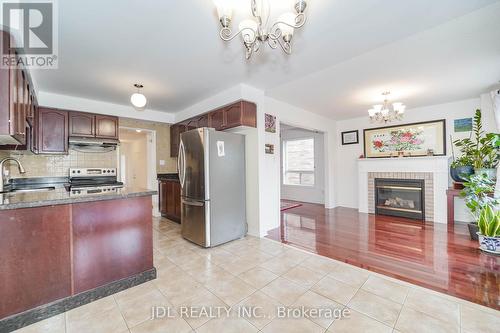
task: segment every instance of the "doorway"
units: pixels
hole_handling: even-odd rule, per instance
[[[120,179],[126,186],[143,189],[156,189],[156,132],[152,130],[136,128],[130,128],[120,127],[119,168]],[[153,215],[159,216],[159,210],[157,196],[153,196]]]
[[[324,133],[299,127],[281,123],[280,128],[281,164],[281,204],[282,210],[284,210],[296,207],[302,202],[320,204],[324,205],[325,199],[325,169],[324,165],[325,161]]]

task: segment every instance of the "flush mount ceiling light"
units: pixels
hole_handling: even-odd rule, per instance
[[[137,92],[132,94],[130,100],[132,104],[137,111],[141,111],[145,110],[146,105],[147,101],[146,97],[139,91],[143,88],[143,84],[134,84],[134,87],[137,88]]]
[[[279,45],[284,52],[289,55],[292,51],[291,42],[293,36],[294,30],[302,27],[306,21],[306,17],[304,13],[307,6],[306,0],[295,0],[295,12],[289,12],[282,15],[271,25],[269,24],[270,4],[270,0],[250,0],[252,17],[251,17],[240,22],[237,32],[233,34],[231,27],[232,15],[232,11],[231,0],[213,0],[216,7],[221,25],[220,36],[224,41],[230,41],[240,34],[246,50],[246,59],[249,59],[253,53],[258,51],[262,43],[267,43],[272,49],[276,49]]]
[[[391,92],[387,91],[381,94],[384,96],[384,100],[383,104],[375,105],[374,104],[373,108],[368,110],[368,112],[371,122],[385,123],[402,119],[405,111],[406,107],[403,103],[398,102],[392,103],[392,109],[389,102],[389,96]]]

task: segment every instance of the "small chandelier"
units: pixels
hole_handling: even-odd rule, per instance
[[[306,17],[304,13],[307,6],[306,0],[295,0],[295,13],[291,12],[286,13],[280,16],[277,21],[269,26],[270,5],[269,0],[250,0],[252,17],[244,20],[239,24],[237,32],[233,34],[231,27],[232,13],[231,0],[213,0],[217,10],[220,22],[222,27],[219,34],[221,39],[225,41],[230,41],[240,34],[246,51],[246,59],[250,59],[254,52],[258,52],[260,45],[267,42],[272,49],[276,49],[279,45],[284,52],[289,55],[292,51],[291,42],[293,36],[294,30],[302,27],[306,21]]]
[[[391,92],[387,91],[382,93],[384,100],[383,104],[375,105],[374,104],[373,108],[368,110],[369,117],[371,122],[385,123],[402,119],[405,111],[406,107],[403,103],[398,102],[392,103],[392,109],[389,103],[389,96]]]

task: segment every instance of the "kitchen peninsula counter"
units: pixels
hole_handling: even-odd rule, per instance
[[[0,204],[0,282],[0,333],[9,332],[43,319],[47,318],[155,278],[156,272],[153,262],[152,198],[156,191],[131,187],[125,187],[115,191],[96,195],[73,196],[63,188],[45,192],[29,192],[13,194],[3,194]]]

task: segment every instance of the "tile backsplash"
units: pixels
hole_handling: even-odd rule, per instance
[[[20,174],[17,167],[10,163],[6,166],[10,172],[10,178],[43,177],[55,177],[68,176],[68,168],[90,168],[94,167],[113,168],[117,168],[117,152],[115,151],[104,153],[84,153],[70,150],[68,155],[35,155],[29,152],[13,151],[4,151],[0,152],[0,159],[10,156],[20,160],[26,171],[26,174]]]

